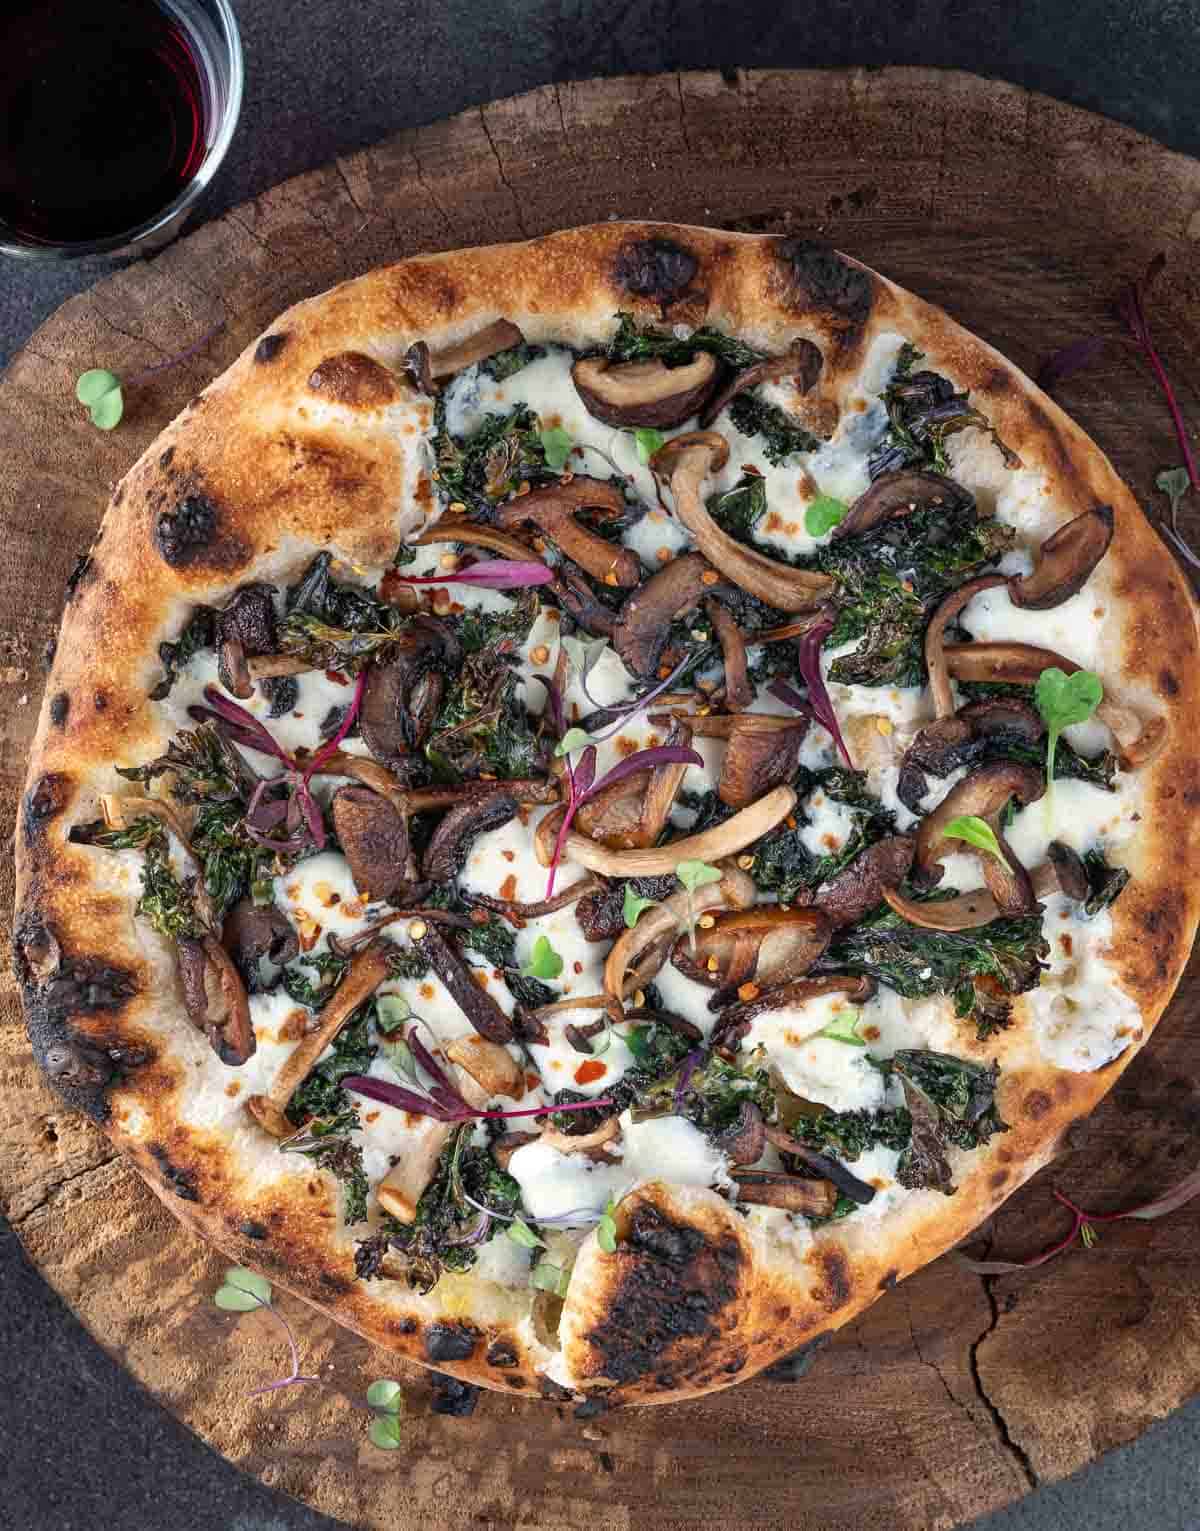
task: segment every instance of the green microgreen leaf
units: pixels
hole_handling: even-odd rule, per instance
[[[561,1268],[547,1261],[542,1261],[530,1271],[530,1283],[536,1289],[550,1292],[562,1298],[566,1297],[570,1280],[570,1270]]]
[[[639,461],[643,464],[648,464],[652,456],[665,444],[666,438],[662,432],[651,428],[638,428],[633,431]]]
[[[112,372],[102,369],[91,369],[80,375],[76,387],[76,397],[87,409],[93,424],[102,430],[109,431],[115,428],[123,415],[123,398],[120,379]]]
[[[1170,502],[1172,520],[1177,515],[1180,502],[1190,487],[1190,480],[1187,468],[1183,465],[1175,468],[1163,470],[1155,478],[1156,487],[1167,495]]]
[[[411,1018],[412,1012],[409,1003],[403,996],[396,994],[378,995],[376,1006],[380,1029],[386,1032],[396,1031]]]
[[[655,906],[656,900],[639,896],[635,893],[631,882],[626,882],[624,887],[623,904],[624,922],[627,928],[631,929],[635,927],[642,913],[647,909]]]
[[[563,960],[545,935],[539,935],[536,939],[530,959],[520,970],[522,976],[536,978],[542,980],[552,980],[559,977],[563,969]]]
[[[693,893],[700,888],[719,881],[722,875],[720,869],[697,859],[680,861],[675,868],[677,879],[689,893]]]
[[[400,1383],[392,1379],[378,1379],[369,1386],[366,1395],[366,1401],[371,1408],[386,1413],[395,1415],[403,1412],[404,1404],[403,1390]]]
[[[555,756],[565,756],[574,751],[585,748],[591,741],[590,735],[580,727],[572,727],[566,731],[555,750]]]
[[[602,1251],[610,1254],[616,1251],[616,1240],[615,1203],[610,1199],[606,1205],[603,1214],[597,1227],[597,1241]]]
[[[820,1037],[863,1048],[867,1045],[864,1039],[857,1034],[857,1026],[861,1018],[859,1011],[848,1009],[841,1012],[824,1028],[818,1033]]]
[[[1063,728],[1085,721],[1094,713],[1104,694],[1102,682],[1092,671],[1080,670],[1068,675],[1058,667],[1050,667],[1041,672],[1035,687],[1034,700],[1040,714],[1047,725],[1047,784],[1052,785],[1054,778],[1054,763],[1058,739]]]
[[[529,1249],[535,1249],[542,1246],[544,1242],[533,1231],[520,1217],[514,1217],[507,1229],[507,1235],[514,1243]]]
[[[539,438],[544,454],[546,465],[552,472],[563,472],[574,444],[569,434],[559,426],[539,431]]]
[[[225,1311],[244,1312],[270,1305],[272,1292],[271,1284],[266,1278],[253,1271],[239,1267],[230,1267],[225,1273],[223,1284],[214,1295],[215,1305]]]
[[[1012,869],[1004,855],[994,832],[984,819],[973,815],[963,815],[950,820],[943,828],[942,833],[945,837],[962,839],[977,849],[994,856],[1010,873]]]
[[[368,1430],[368,1437],[371,1443],[381,1450],[395,1450],[402,1444],[402,1424],[399,1416],[391,1413],[378,1414],[371,1420]]]
[[[823,536],[844,519],[850,509],[846,503],[832,496],[822,494],[808,506],[805,513],[805,526],[809,535],[815,537]]]

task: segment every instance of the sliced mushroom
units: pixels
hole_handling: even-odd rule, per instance
[[[1051,841],[1047,849],[1047,861],[1031,874],[1035,890],[1040,898],[1054,892],[1059,892],[1076,902],[1082,902],[1090,896],[1091,888],[1087,872],[1082,860],[1072,848],[1060,841]]]
[[[806,976],[767,990],[750,1000],[728,1007],[722,1011],[711,1039],[714,1048],[726,1052],[733,1051],[737,1042],[747,1034],[754,1019],[760,1014],[776,1010],[802,1006],[812,1000],[833,993],[845,994],[854,1004],[864,1003],[875,991],[875,981],[862,975],[831,973],[818,976]]]
[[[1046,610],[1060,605],[1080,590],[1107,551],[1113,537],[1113,508],[1109,505],[1099,505],[1069,521],[1041,544],[1033,572],[1009,581],[1009,597],[1016,606],[1031,610]]]
[[[518,812],[518,801],[515,795],[504,791],[485,791],[467,798],[449,811],[437,825],[422,858],[422,874],[427,880],[438,883],[448,883],[462,871],[474,840],[481,834],[500,827],[512,820]]]
[[[405,894],[417,885],[417,869],[409,838],[407,821],[391,802],[366,787],[348,786],[340,789],[333,796],[331,808],[335,832],[349,864],[356,890],[367,899],[380,900]]]
[[[403,1152],[376,1189],[376,1200],[387,1214],[403,1223],[412,1223],[416,1216],[420,1198],[435,1174],[443,1151],[455,1131],[454,1124],[428,1119],[419,1132],[406,1137]]]
[[[542,588],[554,597],[579,628],[596,637],[613,637],[617,620],[612,610],[600,601],[581,570],[565,558],[555,579]]]
[[[409,933],[414,946],[424,954],[436,974],[477,1032],[491,1042],[506,1043],[513,1039],[512,1023],[492,996],[475,981],[472,969],[431,922],[415,922]],[[419,924],[425,924],[421,934],[414,934]]]
[[[832,1182],[824,1179],[810,1179],[781,1172],[752,1169],[734,1169],[730,1175],[738,1189],[738,1202],[767,1206],[794,1213],[824,1217],[831,1215],[836,1205],[838,1192]]]
[[[682,973],[707,987],[726,990],[753,980],[756,988],[763,989],[786,983],[805,974],[828,948],[833,928],[825,913],[811,907],[783,908],[771,905],[759,905],[747,910],[722,914],[694,932],[694,946],[690,934],[680,935],[672,951],[672,962]]]
[[[879,474],[864,493],[860,495],[844,518],[833,530],[831,540],[838,540],[872,531],[884,522],[927,508],[945,506],[949,511],[962,509],[974,504],[973,498],[965,488],[950,478],[928,471],[912,468],[904,468]]]
[[[731,712],[739,712],[749,707],[755,696],[755,688],[749,680],[746,641],[733,616],[720,601],[710,597],[704,601],[704,609],[709,618],[722,649],[724,672],[724,704]]]
[[[445,516],[434,525],[413,539],[413,545],[420,546],[449,543],[459,543],[486,548],[502,557],[519,562],[530,560],[533,555],[531,547],[516,537],[493,527],[480,525],[460,516]]]
[[[716,432],[694,432],[670,439],[651,459],[651,467],[658,476],[668,478],[678,520],[690,532],[700,552],[729,579],[764,602],[788,613],[813,609],[832,592],[834,582],[826,575],[790,568],[741,545],[719,527],[702,502],[702,488],[708,476],[723,467],[728,458],[728,443]]]
[[[248,657],[245,662],[247,678],[252,682],[264,679],[270,679],[309,673],[316,668],[310,660],[298,656],[280,653],[265,653],[261,655]],[[233,694],[244,695],[240,691]]]
[[[763,1154],[767,1139],[767,1130],[761,1110],[751,1101],[742,1101],[736,1120],[713,1137],[713,1145],[727,1155],[732,1164],[743,1166],[754,1164]]]
[[[698,413],[709,397],[717,380],[718,363],[710,353],[698,350],[689,363],[669,369],[660,359],[615,364],[600,356],[584,358],[575,363],[571,375],[576,389],[589,414],[607,424],[615,427],[673,429]]]
[[[318,1016],[315,1028],[303,1036],[281,1067],[268,1093],[252,1095],[245,1103],[250,1115],[271,1135],[282,1138],[292,1135],[296,1128],[286,1119],[285,1112],[293,1094],[349,1019],[389,975],[390,967],[387,942],[378,941],[354,956],[343,978]]]
[[[924,727],[913,740],[904,756],[897,785],[897,796],[913,813],[920,812],[920,802],[928,788],[926,773],[942,778],[958,767],[976,764],[986,756],[997,737],[1018,739],[1027,744],[1035,745],[1045,733],[1045,725],[1035,708],[1019,698],[993,697],[961,707],[953,717],[940,719]]]
[[[1052,650],[1018,642],[990,641],[945,646],[945,658],[949,673],[955,680],[1035,685],[1044,668],[1057,667],[1069,675],[1082,667]],[[1167,741],[1167,723],[1164,717],[1144,718],[1106,693],[1096,710],[1096,715],[1113,734],[1124,762],[1131,767],[1143,765],[1155,756]]]
[[[479,1035],[457,1037],[444,1046],[445,1056],[468,1074],[483,1091],[488,1099],[499,1096],[520,1100],[525,1090],[524,1073],[519,1063],[506,1048]]]
[[[592,1158],[608,1156],[599,1152],[617,1139],[621,1130],[617,1116],[610,1116],[591,1132],[572,1135],[565,1133],[549,1124],[549,1118],[544,1118],[547,1123],[541,1134],[541,1142],[564,1154],[583,1153]]]
[[[860,1205],[866,1205],[875,1199],[876,1189],[854,1175],[836,1159],[824,1154],[797,1140],[782,1126],[766,1125],[765,1136],[780,1152],[800,1161],[818,1177],[831,1181],[839,1192]]]
[[[627,597],[616,620],[612,636],[614,649],[632,675],[642,678],[655,674],[669,639],[670,624],[676,617],[698,605],[705,592],[717,583],[719,577],[702,554],[689,553],[673,560],[643,583]]]
[[[778,786],[759,800],[718,825],[659,847],[614,852],[574,830],[567,835],[563,859],[610,877],[654,876],[672,872],[681,860],[698,859],[714,864],[738,852],[778,825],[796,806],[796,793],[788,786]],[[561,821],[559,810],[544,817],[535,836],[535,849],[542,866],[551,864],[553,838]]]
[[[941,880],[941,858],[954,851],[970,851],[967,841],[944,838],[943,827],[957,816],[980,817],[998,833],[999,815],[1014,796],[1024,807],[1042,797],[1046,786],[1041,771],[1009,761],[998,761],[980,768],[955,786],[939,806],[922,821],[917,837],[914,880],[920,887],[929,887]],[[1034,902],[1028,876],[1009,848],[1004,848],[1008,871],[988,852],[978,852],[985,880],[1001,907],[1012,913],[1027,912]]]
[[[417,616],[407,633],[393,647],[392,657],[385,663],[373,663],[369,668],[358,719],[361,735],[376,760],[393,770],[404,770],[407,756],[425,743],[439,709],[445,684],[441,669],[454,670],[462,660],[461,646],[450,628],[433,617]]]
[[[883,896],[894,911],[910,923],[925,928],[951,932],[985,926],[1005,914],[989,890],[982,888],[947,899],[927,901],[910,900],[894,889],[886,889]],[[1091,893],[1086,871],[1077,853],[1061,842],[1051,842],[1047,852],[1048,860],[1031,871],[1029,878],[1035,898],[1041,899],[1058,892],[1079,903]]]
[[[289,919],[275,904],[257,905],[251,897],[244,897],[233,905],[226,916],[223,931],[223,942],[249,994],[263,992],[275,983],[283,966],[296,957],[298,950],[297,934]]]
[[[690,911],[697,916],[716,908],[748,909],[753,904],[758,892],[752,879],[732,865],[722,866],[722,880],[699,888],[691,896],[682,888],[654,908],[644,912],[634,927],[623,932],[610,950],[605,966],[604,987],[610,1003],[610,1010],[619,1015],[622,1011],[624,998],[648,981],[663,963],[680,924]],[[655,953],[657,965],[647,977],[643,966],[647,953]]]
[[[222,685],[235,696],[245,700],[253,694],[252,680],[247,664],[248,657],[271,654],[277,649],[275,602],[275,586],[257,582],[239,589],[225,608],[217,614],[215,634],[218,657],[218,675]]]
[[[1006,582],[1005,575],[989,574],[968,581],[945,597],[934,612],[925,636],[925,657],[936,716],[939,720],[948,718],[954,713],[954,702],[945,654],[945,628],[978,593]]]
[[[561,551],[594,578],[608,585],[628,587],[638,584],[642,573],[640,560],[630,549],[610,543],[575,520],[575,511],[586,507],[605,511],[610,518],[626,513],[627,504],[619,488],[612,482],[577,474],[568,481],[550,484],[518,497],[497,509],[496,524],[501,527],[509,527],[529,522],[535,524]]]
[[[624,896],[626,884],[621,882],[608,883],[588,873],[592,886],[577,903],[575,914],[576,920],[587,941],[592,942],[616,940],[625,929],[624,912]],[[659,902],[676,890],[677,884],[673,874],[660,877],[637,879],[630,884],[635,895]]]
[[[256,1040],[250,1016],[246,991],[229,955],[213,935],[207,933],[199,938],[182,938],[176,944],[186,1010],[194,1025],[205,1034],[214,1052],[223,1064],[234,1067],[244,1064],[256,1051]]]
[[[909,872],[917,843],[911,834],[888,836],[864,851],[816,893],[816,903],[835,929],[857,923],[884,898],[886,890],[900,885]]]
[[[493,355],[524,343],[524,336],[519,328],[506,319],[501,318],[441,351],[430,352],[424,342],[416,342],[406,353],[405,368],[418,384],[422,392],[431,393],[434,385],[442,382],[468,367]]]
[[[610,848],[625,849],[654,846],[663,832],[688,765],[684,763],[668,763],[632,773],[597,794],[580,809],[575,819],[581,833]],[[691,730],[685,722],[675,721],[666,742],[668,746],[686,748],[691,744]]]
[[[742,713],[720,721],[729,725],[725,735],[729,742],[722,764],[718,793],[720,800],[730,807],[742,809],[757,801],[773,788],[790,781],[798,766],[800,749],[811,722],[805,717],[781,719],[758,713]],[[692,724],[695,731],[703,732],[708,719],[701,719]]]
[[[700,414],[699,423],[702,429],[709,429],[719,415],[739,393],[767,382],[776,382],[788,377],[794,378],[801,392],[807,393],[816,382],[823,364],[822,353],[810,340],[799,337],[793,339],[787,351],[781,356],[768,358],[736,373],[710,400]]]

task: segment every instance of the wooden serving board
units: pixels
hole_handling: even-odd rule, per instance
[[[406,254],[520,237],[609,217],[655,217],[743,230],[818,233],[941,305],[1032,373],[1046,352],[1087,333],[1120,334],[1108,311],[1116,288],[1162,250],[1168,265],[1152,296],[1152,321],[1189,418],[1200,422],[1200,166],[1120,126],[1037,95],[968,75],[900,69],[629,78],[544,88],[398,137],[279,187],[65,304],[14,360],[0,388],[0,814],[11,823],[42,688],[41,653],[57,626],[65,578],[91,539],[112,485],[161,427],[289,303]],[[1100,1246],[1025,1275],[980,1281],[950,1255],[888,1295],[820,1354],[808,1378],[791,1386],[762,1378],[696,1404],[577,1422],[569,1408],[485,1394],[470,1421],[430,1415],[426,1380],[290,1299],[281,1300],[323,1385],[246,1399],[282,1357],[267,1315],[220,1315],[210,1301],[225,1262],[184,1230],[86,1122],[62,1110],[34,1073],[11,976],[0,978],[0,1201],[38,1267],[104,1346],[177,1416],[245,1471],[357,1526],[685,1527],[949,1528],[1072,1471],[1167,1414],[1200,1387],[1200,1201],[1165,1222],[1115,1224]],[[1195,962],[1158,1033],[1066,1156],[1011,1200],[982,1232],[980,1247],[1023,1258],[1066,1230],[1052,1185],[1099,1211],[1139,1202],[1195,1166],[1200,1147],[1200,971]],[[1141,361],[1116,344],[1059,393],[1147,504],[1156,471],[1179,461],[1167,411]],[[109,437],[87,425],[72,398],[77,373],[99,364],[130,375],[185,347],[220,319],[226,326],[199,357],[132,392],[121,427]],[[410,1439],[396,1454],[372,1449],[356,1403],[373,1377],[403,1374],[410,1383]],[[0,874],[6,921],[13,887],[7,863]]]

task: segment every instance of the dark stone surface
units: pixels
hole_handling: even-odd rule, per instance
[[[555,80],[668,69],[919,64],[966,69],[1031,87],[1124,121],[1183,152],[1200,153],[1193,64],[1200,39],[1200,3],[1186,0],[1027,0],[1018,8],[984,0],[720,0],[708,5],[650,0],[635,8],[599,0],[442,0],[237,0],[247,53],[247,94],[240,132],[207,206],[213,212],[389,133]],[[162,1531],[314,1531],[336,1524],[276,1495],[236,1472],[148,1398],[119,1366],[102,1353],[24,1259],[17,1239],[0,1223],[0,1353],[5,1357],[0,1406],[0,1524],[28,1531]],[[1083,1474],[976,1524],[974,1531],[1098,1531],[1195,1531],[1200,1493],[1200,1401]],[[0,262],[0,365],[61,302],[113,268],[100,260],[79,265],[28,267]]]

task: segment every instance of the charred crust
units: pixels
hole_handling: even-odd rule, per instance
[[[40,837],[49,821],[63,811],[67,805],[71,782],[70,778],[62,773],[49,772],[42,775],[27,791],[22,801],[22,821],[26,842],[31,845]]]
[[[525,1388],[526,1380],[523,1376],[519,1375],[505,1375],[502,1380],[512,1388],[517,1389]]]
[[[107,697],[103,690],[97,689],[94,694],[93,699],[93,705],[96,712],[102,712],[106,710],[108,704]]]
[[[395,375],[389,369],[366,354],[354,351],[346,351],[329,357],[320,363],[308,378],[308,389],[338,403],[357,408],[382,406],[395,401],[400,392]]]
[[[474,1412],[480,1392],[480,1387],[447,1374],[434,1372],[431,1378],[432,1397],[431,1402],[431,1413],[453,1417],[470,1417]]]
[[[1003,1169],[999,1169],[991,1173],[989,1180],[989,1185],[994,1190],[1002,1189],[1007,1182],[1008,1178],[1008,1172]]]
[[[65,599],[69,603],[95,575],[92,556],[88,553],[79,555],[73,568],[66,581],[65,588]]]
[[[496,1340],[490,1345],[486,1355],[486,1359],[489,1365],[498,1368],[507,1368],[517,1365],[519,1359],[516,1347],[506,1340]]]
[[[41,658],[43,668],[47,673],[52,668],[57,650],[57,635],[52,635],[44,645]]]
[[[1046,1115],[1052,1108],[1052,1100],[1047,1092],[1040,1090],[1033,1090],[1026,1094],[1021,1105],[1022,1114],[1032,1120],[1037,1121]]]
[[[252,1220],[245,1220],[238,1225],[238,1232],[244,1237],[256,1241],[262,1241],[268,1237],[269,1231],[263,1223]]]
[[[664,238],[646,238],[627,242],[617,251],[613,271],[615,284],[629,294],[667,304],[687,290],[699,268],[698,258],[679,244]]]
[[[802,314],[815,311],[826,316],[845,346],[854,344],[869,318],[874,300],[874,279],[868,271],[851,263],[824,241],[787,238],[778,241],[775,247],[779,273],[779,289],[777,295],[784,305]]]
[[[170,469],[175,453],[175,447],[172,445],[166,448],[160,455],[159,460],[159,466],[164,470]]]
[[[288,332],[281,332],[264,336],[257,344],[254,354],[254,362],[259,365],[265,365],[274,361],[279,355],[290,338]]]
[[[217,540],[219,520],[218,509],[201,494],[182,498],[173,509],[161,512],[156,521],[154,533],[156,544],[163,559],[174,568],[189,566],[201,560],[204,553]]]
[[[882,1277],[878,1284],[879,1290],[884,1291],[890,1291],[896,1287],[898,1280],[898,1269],[892,1268]]]
[[[479,1341],[479,1332],[469,1325],[457,1323],[434,1323],[427,1328],[424,1335],[424,1347],[427,1358],[432,1361],[456,1361],[470,1359]]]
[[[171,1191],[182,1200],[199,1203],[200,1198],[196,1183],[196,1174],[194,1170],[175,1165],[171,1162],[167,1149],[160,1143],[147,1144],[148,1151],[159,1167],[164,1182]]]
[[[620,1384],[651,1373],[679,1342],[717,1334],[724,1311],[737,1297],[743,1264],[741,1247],[732,1233],[710,1242],[698,1229],[671,1220],[653,1206],[641,1203],[632,1214],[628,1236],[619,1249],[625,1269],[604,1318],[587,1337],[601,1359],[603,1375]]]
[[[1159,694],[1167,698],[1173,698],[1179,694],[1180,688],[1180,682],[1170,668],[1165,667],[1159,672],[1158,681]]]
[[[538,1387],[541,1396],[549,1401],[562,1402],[571,1401],[575,1395],[569,1389],[547,1377],[539,1375],[537,1379]]]
[[[397,1333],[407,1335],[415,1333],[417,1329],[417,1324],[415,1320],[410,1317],[405,1317],[396,1321],[389,1326]]]
[[[70,697],[65,691],[57,693],[51,700],[49,707],[49,714],[51,722],[55,727],[62,728],[66,722],[70,707]]]
[[[787,1384],[798,1382],[810,1371],[818,1354],[832,1340],[832,1334],[827,1332],[816,1336],[804,1345],[764,1370],[762,1376],[768,1381]]]
[[[852,1295],[853,1287],[848,1260],[845,1253],[840,1247],[831,1246],[819,1250],[815,1259],[824,1279],[824,1289],[817,1295],[830,1310],[834,1311],[848,1303]]]
[[[577,1420],[586,1421],[600,1416],[609,1410],[610,1405],[607,1399],[601,1395],[593,1395],[578,1403],[573,1411],[573,1417]]]

